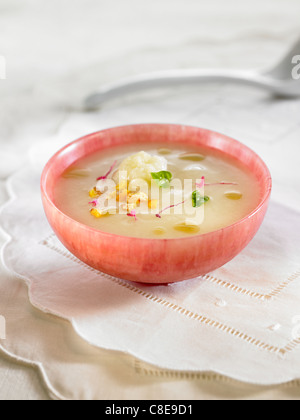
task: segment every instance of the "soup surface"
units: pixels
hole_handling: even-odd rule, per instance
[[[250,173],[248,169],[235,160],[211,149],[192,149],[187,150],[183,148],[167,149],[163,146],[131,145],[133,146],[119,147],[95,154],[79,161],[65,172],[58,181],[55,191],[55,204],[64,213],[79,222],[104,232],[126,236],[148,238],[177,238],[206,233],[231,225],[246,216],[258,206],[261,197],[258,182]]]

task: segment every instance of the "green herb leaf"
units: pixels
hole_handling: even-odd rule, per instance
[[[198,208],[202,206],[204,204],[210,200],[211,199],[207,196],[202,196],[200,192],[197,190],[192,193],[192,197],[193,207]]]
[[[161,188],[169,188],[171,180],[172,180],[172,173],[168,171],[159,171],[161,172],[151,173],[152,178],[156,181],[157,185]]]

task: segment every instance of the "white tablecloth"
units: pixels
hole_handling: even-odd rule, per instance
[[[106,82],[139,72],[174,67],[220,67],[252,68],[268,66],[279,58],[298,35],[300,5],[297,0],[255,1],[248,3],[232,0],[228,1],[214,0],[210,2],[198,1],[169,0],[148,2],[135,0],[121,1],[84,0],[42,2],[35,0],[3,0],[1,5],[0,24],[1,31],[0,54],[5,56],[7,63],[7,81],[0,80],[0,205],[8,199],[4,184],[9,175],[20,169],[28,157],[28,151],[33,154],[32,146],[59,133],[64,126],[74,138],[82,134],[82,98]],[[122,113],[125,105],[142,109],[161,98],[165,108],[155,122],[165,121],[169,116],[170,122],[175,122],[178,114],[177,99],[182,91],[186,98],[199,96],[199,107],[187,118],[191,124],[201,121],[208,127],[247,139],[247,126],[257,124],[257,136],[250,139],[275,173],[275,197],[300,211],[299,192],[290,189],[286,182],[286,170],[297,171],[298,152],[294,150],[295,141],[294,134],[299,122],[298,103],[291,101],[273,103],[265,93],[245,89],[240,92],[249,96],[249,107],[260,97],[261,109],[252,108],[250,114],[240,111],[238,97],[231,98],[237,115],[226,114],[226,103],[214,104],[215,119],[205,112],[208,103],[201,102],[201,90],[214,92],[219,87],[203,86],[198,90],[190,89],[167,90],[140,95],[106,104],[99,114],[99,128],[119,120],[121,124],[128,122]],[[297,382],[283,387],[257,388],[211,376],[200,376],[193,382],[186,378],[165,378],[166,374],[141,366],[135,366],[135,373],[145,373],[141,398],[157,397],[156,387],[162,398],[282,398],[299,398],[299,390]],[[0,399],[41,399],[60,396],[50,391],[40,369],[29,360],[21,363],[11,354],[2,354],[0,360]],[[72,336],[71,326],[27,307],[34,319],[46,328],[58,329]],[[284,172],[276,172],[279,162],[267,159],[268,142],[273,142],[273,148],[282,148]],[[117,398],[123,395],[111,379],[110,397]],[[268,109],[275,113],[274,107],[279,107],[278,118],[271,123],[268,117]],[[0,280],[9,284],[10,276],[0,267]],[[25,300],[27,296],[26,286],[19,282]],[[220,86],[222,90],[230,96],[231,88]],[[114,363],[113,356],[107,356],[107,365]],[[79,122],[76,127],[76,115]]]

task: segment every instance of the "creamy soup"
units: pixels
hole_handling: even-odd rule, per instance
[[[211,149],[200,149],[186,150],[182,148],[168,149],[159,146],[155,147],[136,145],[116,148],[101,152],[80,160],[63,174],[56,185],[55,194],[55,204],[64,213],[79,222],[101,231],[119,235],[147,238],[176,238],[207,233],[230,225],[245,217],[258,206],[261,197],[258,182],[250,173],[248,169],[235,160]]]

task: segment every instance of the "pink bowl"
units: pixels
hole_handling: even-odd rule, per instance
[[[177,125],[156,125],[148,124],[121,127],[109,129],[83,137],[60,150],[48,163],[43,172],[41,182],[42,199],[47,218],[58,238],[71,253],[88,265],[110,275],[135,282],[157,284],[177,282],[206,274],[222,266],[231,260],[244,249],[257,233],[266,213],[271,192],[272,182],[269,170],[259,156],[243,144],[223,135],[199,128]],[[202,146],[219,150],[235,158],[249,168],[259,181],[261,198],[259,206],[246,217],[234,224],[215,232],[179,239],[145,239],[125,237],[98,231],[72,219],[60,211],[54,203],[54,189],[57,181],[64,171],[81,158],[102,150],[128,144],[146,144],[163,143],[167,145],[185,144],[187,146]]]

